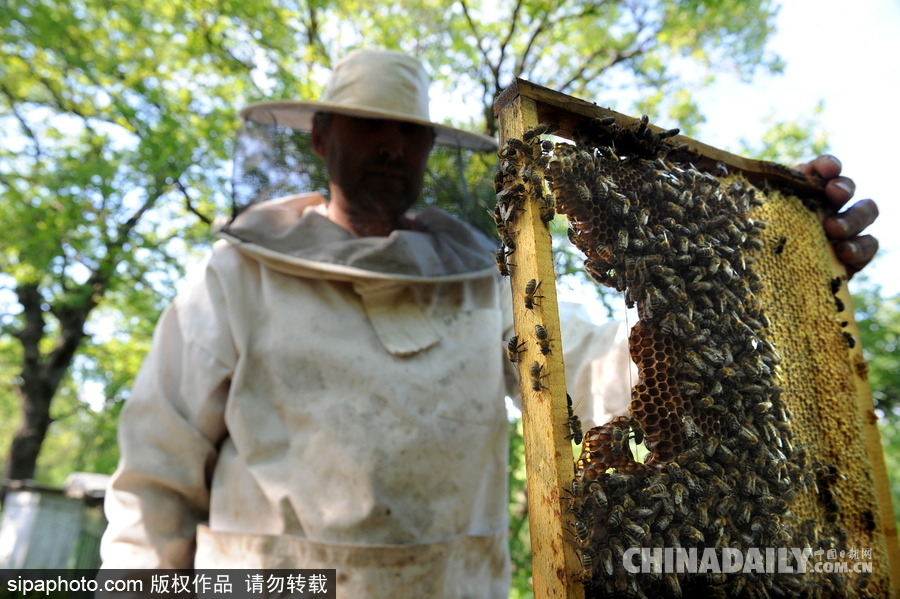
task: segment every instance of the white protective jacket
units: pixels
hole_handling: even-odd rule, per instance
[[[149,353],[120,418],[121,460],[105,500],[109,526],[101,544],[105,568],[336,568],[339,598],[502,598],[508,595],[507,501],[507,417],[503,396],[518,394],[515,374],[505,358],[504,341],[512,334],[508,287],[499,283],[487,238],[443,212],[428,208],[415,217],[415,230],[397,231],[385,238],[358,238],[325,218],[321,196],[303,195],[263,203],[242,213],[223,235],[193,281],[162,315]],[[622,326],[597,327],[572,317],[562,334],[574,353],[566,353],[569,386],[588,424],[608,417],[595,411],[615,402],[614,413],[628,404],[629,386],[619,375],[628,365]],[[600,380],[613,380],[613,387],[599,388]]]

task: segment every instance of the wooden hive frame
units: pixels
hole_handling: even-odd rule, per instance
[[[539,343],[524,343],[519,352],[532,551],[534,592],[538,599],[553,597],[583,598],[584,586],[580,578],[586,567],[572,538],[576,519],[572,512],[570,493],[574,471],[561,344],[550,234],[546,222],[547,211],[539,201],[525,201],[515,216],[515,267],[509,267],[516,332],[521,340],[533,339],[536,324],[548,330],[549,353],[542,352]],[[878,507],[880,544],[876,549],[876,590],[898,597],[897,577],[889,574],[900,571],[900,553],[878,430],[861,347],[857,344],[848,351],[848,360],[858,376],[847,376],[856,405],[847,405],[845,430],[821,441],[840,453],[842,434],[854,433],[862,438],[861,450],[871,469],[871,500]],[[638,120],[520,79],[497,97],[494,107],[500,126],[501,146],[511,139],[522,140],[526,132],[543,123],[552,123],[554,135],[570,139],[590,120],[605,117],[621,127],[639,127]],[[739,173],[756,187],[785,186],[801,197],[822,197],[823,182],[775,164],[735,156],[680,135],[670,141],[685,148],[698,168],[714,171],[717,165],[724,165],[732,174]],[[830,273],[846,279],[846,273],[825,242],[823,251],[830,252]],[[850,308],[843,315],[846,334],[859,339]],[[846,284],[832,289],[838,302],[851,306]],[[504,169],[515,168],[501,149],[501,180]],[[539,198],[542,192],[528,188],[526,193]],[[526,294],[540,299],[526,301]],[[655,133],[662,130],[650,125]]]

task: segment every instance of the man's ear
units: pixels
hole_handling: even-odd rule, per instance
[[[324,160],[326,157],[326,142],[325,137],[318,127],[313,126],[312,128],[311,135],[312,147],[316,154]]]

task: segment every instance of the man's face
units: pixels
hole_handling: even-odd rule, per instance
[[[344,198],[331,198],[344,201],[356,218],[372,217],[385,219],[400,218],[418,198],[421,192],[427,159],[433,145],[434,133],[432,128],[400,121],[359,118],[334,114],[326,131],[313,131],[313,142],[315,151],[325,159],[332,185],[338,186]]]

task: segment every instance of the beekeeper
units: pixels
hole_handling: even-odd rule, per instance
[[[492,257],[495,245],[476,229],[436,208],[408,213],[421,192],[426,161],[434,143],[496,152],[493,139],[431,122],[428,111],[428,76],[418,60],[396,52],[367,50],[352,53],[337,64],[321,101],[260,102],[242,111],[246,120],[275,122],[312,133],[312,148],[327,163],[329,195],[304,194],[263,202],[246,209],[226,227],[192,283],[161,315],[151,349],[120,417],[121,460],[106,498],[109,526],[101,544],[105,568],[336,568],[339,597],[499,597],[508,596],[510,571],[507,541],[507,417],[503,396],[516,394],[515,374],[502,349],[512,330],[509,290],[501,285]],[[588,326],[574,318],[564,335],[578,351],[566,354],[570,389],[590,398],[580,406],[586,421],[602,421],[606,410],[620,411],[630,398],[627,381],[601,388],[595,382],[628,367],[622,325]]]

